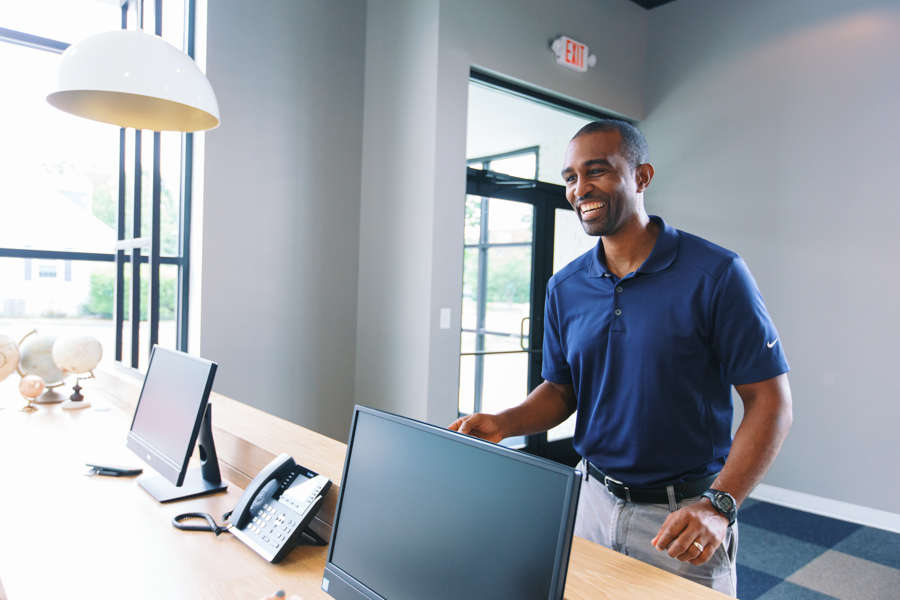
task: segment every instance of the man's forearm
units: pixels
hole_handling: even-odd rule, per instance
[[[535,388],[521,404],[501,412],[496,415],[501,420],[503,437],[508,437],[538,433],[548,430],[563,422],[574,412],[576,403],[572,387],[545,381]]]
[[[786,374],[766,381],[737,387],[744,403],[744,417],[735,435],[727,462],[711,487],[729,492],[739,504],[744,500],[763,477],[776,457],[792,423],[792,406],[790,390]]]

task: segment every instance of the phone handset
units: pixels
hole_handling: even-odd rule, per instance
[[[265,491],[265,495],[270,495],[278,488],[282,479],[298,467],[292,457],[286,453],[281,453],[253,478],[231,514],[230,521],[235,528],[242,529],[246,526],[252,515],[251,510],[255,500],[259,494]]]

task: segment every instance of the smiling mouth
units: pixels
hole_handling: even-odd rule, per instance
[[[606,202],[585,202],[579,206],[581,217],[583,221],[590,221],[600,216],[600,210],[606,207]]]

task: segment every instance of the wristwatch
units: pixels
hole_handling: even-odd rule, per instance
[[[702,496],[708,498],[711,502],[712,506],[721,514],[727,518],[730,526],[735,523],[737,510],[735,499],[729,493],[711,488],[703,492]]]

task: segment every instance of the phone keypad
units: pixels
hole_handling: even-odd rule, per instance
[[[275,554],[288,538],[290,532],[282,530],[278,524],[286,520],[286,514],[276,500],[269,500],[252,520],[247,528],[254,535],[255,541]]]
[[[258,551],[270,561],[277,562],[293,545],[292,540],[299,538],[300,531],[312,517],[310,510],[327,491],[331,482],[325,477],[303,469],[297,471],[283,481],[274,495],[267,498],[255,509],[251,520],[243,530],[243,534],[247,536],[259,547]]]

